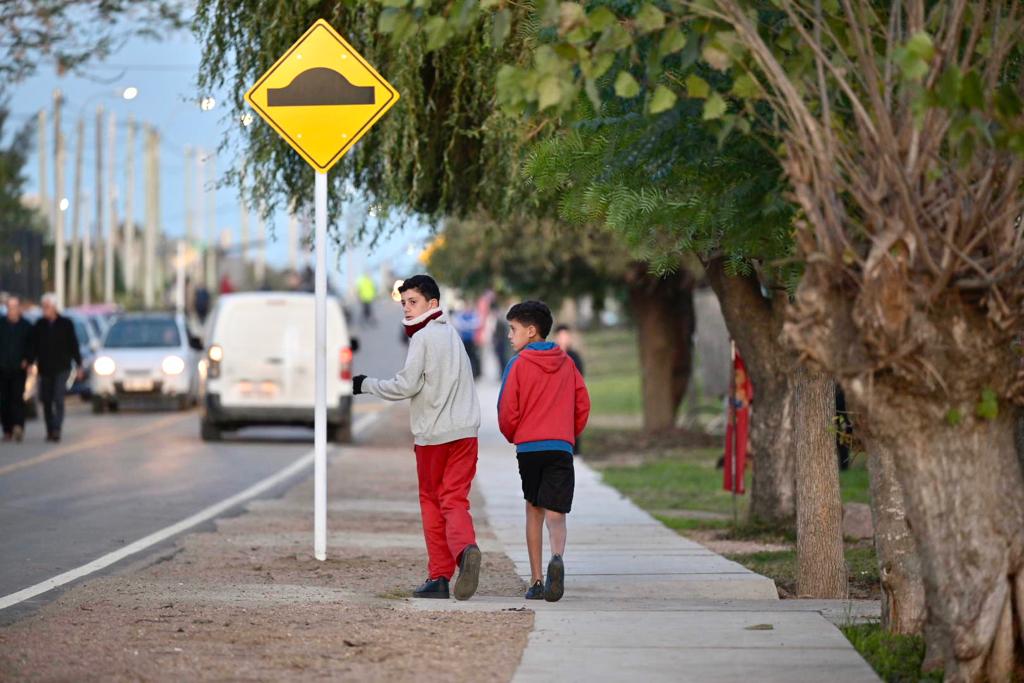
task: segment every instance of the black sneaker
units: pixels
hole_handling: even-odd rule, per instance
[[[530,600],[542,600],[545,596],[545,590],[541,580],[537,580],[528,590],[525,595],[525,599]]]
[[[549,562],[547,569],[546,581],[544,591],[544,599],[549,602],[556,602],[562,598],[564,591],[564,565],[560,555],[554,554]]]
[[[459,574],[454,587],[454,595],[457,600],[467,600],[473,596],[477,590],[482,559],[482,554],[477,544],[470,544],[462,552],[459,565]]]
[[[419,587],[413,593],[413,597],[418,598],[449,599],[449,580],[443,577],[433,579],[428,579]]]

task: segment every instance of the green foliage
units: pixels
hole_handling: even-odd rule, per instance
[[[432,16],[429,10],[440,3],[416,2],[329,1],[306,3],[283,3],[276,0],[199,0],[193,29],[205,47],[198,80],[201,89],[226,87],[233,94],[231,118],[236,119],[248,109],[241,96],[316,19],[324,18],[342,33],[399,91],[402,99],[331,172],[332,201],[342,200],[352,186],[369,195],[379,216],[392,209],[412,211],[436,219],[446,215],[460,215],[484,205],[499,213],[504,207],[530,205],[518,188],[519,123],[496,115],[492,96],[500,65],[517,60],[537,25],[519,14],[481,14],[479,3],[462,0],[444,5],[452,11]],[[232,126],[223,147],[240,146],[246,165],[246,190],[264,202],[268,212],[295,199],[299,208],[310,202],[312,170],[270,127],[258,122],[248,127]],[[242,184],[241,167],[228,173],[229,181]]]
[[[36,211],[25,207],[22,203],[26,178],[24,174],[26,161],[32,149],[31,145],[34,120],[27,123],[21,128],[12,132],[8,131],[9,117],[10,113],[6,106],[0,106],[0,142],[10,137],[5,147],[0,148],[0,248],[4,247],[9,233],[15,230],[30,229],[44,230],[42,218]]]
[[[720,149],[710,130],[700,121],[701,101],[688,98],[654,120],[642,115],[638,105],[606,104],[599,117],[582,102],[574,114],[579,123],[532,146],[523,168],[544,198],[557,203],[560,218],[576,225],[599,223],[624,236],[633,252],[650,263],[656,272],[674,271],[686,253],[707,257],[725,252],[737,261],[781,259],[791,252],[792,209],[781,197],[781,169],[754,139],[744,138]],[[780,273],[780,279],[785,281],[789,273]]]
[[[181,0],[68,0],[8,0],[0,3],[0,93],[5,86],[27,78],[34,74],[41,63],[54,65],[59,74],[69,71],[79,72],[90,63],[95,63],[110,55],[129,35],[155,37],[184,27],[183,17],[185,5]]]
[[[626,249],[608,232],[585,226],[564,226],[551,221],[511,215],[500,221],[481,213],[465,219],[449,219],[444,223],[443,230],[428,251],[427,267],[438,277],[473,292],[480,292],[493,288],[503,293],[541,298],[556,307],[565,297],[593,294],[603,296],[606,291],[621,285],[628,260]]]
[[[943,681],[943,672],[922,673],[921,667],[925,654],[925,642],[922,636],[907,636],[888,633],[879,623],[842,626],[840,629],[857,651],[872,667],[885,683],[917,683],[927,681]]]

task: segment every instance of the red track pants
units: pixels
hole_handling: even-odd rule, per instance
[[[429,578],[452,577],[461,554],[465,547],[476,542],[472,518],[469,511],[469,493],[476,469],[478,454],[478,438],[467,438],[432,446],[415,446],[422,522],[428,555]]]

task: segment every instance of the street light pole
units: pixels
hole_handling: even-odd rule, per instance
[[[63,204],[65,160],[64,139],[61,129],[61,107],[64,100],[60,90],[56,89],[54,93],[54,122],[55,166],[54,170],[55,192],[53,212],[54,246],[54,284],[58,307],[63,308],[65,304],[65,269],[64,214],[67,204]]]
[[[115,183],[116,135],[116,118],[114,112],[109,112],[108,120],[107,157],[108,161],[107,198],[108,202],[106,240],[105,245],[105,285],[104,290],[106,303],[111,304],[115,302],[115,244],[117,240],[117,191]]]
[[[196,234],[202,245],[197,261],[194,267],[197,280],[201,280],[209,292],[211,284],[206,278],[206,269],[205,265],[206,251],[209,247],[209,243],[206,225],[205,202],[205,151],[201,148],[196,148],[194,155],[195,166],[194,207],[194,221],[196,225]]]
[[[217,251],[218,233],[217,228],[216,205],[217,178],[216,169],[216,153],[210,152],[207,158],[209,162],[211,187],[207,209],[209,213],[209,220],[206,226],[207,233],[206,238],[207,247],[206,258],[206,278],[208,288],[216,289],[218,285]]]
[[[103,106],[99,105],[96,110],[95,131],[95,207],[96,211],[95,220],[96,242],[95,247],[98,251],[102,245],[104,220],[104,204],[106,200],[103,190],[103,117],[104,111]],[[91,272],[87,272],[86,275],[91,284]],[[89,303],[90,295],[85,303]]]
[[[75,167],[72,227],[70,276],[70,291],[69,302],[81,303],[80,293],[81,247],[82,181],[83,171],[82,167],[85,130],[85,121],[80,115],[77,124],[75,150]]]
[[[155,199],[155,132],[151,126],[146,126],[145,132],[146,204],[146,212],[144,238],[144,268],[143,277],[144,281],[143,292],[144,307],[148,309],[152,308],[154,303],[154,290],[155,242],[155,216],[156,212]]]
[[[265,270],[267,243],[267,233],[264,212],[265,207],[262,204],[257,211],[257,221],[256,228],[258,244],[254,261],[254,269],[255,287],[260,288],[264,287],[266,274]]]
[[[125,167],[125,205],[123,253],[122,259],[126,293],[132,294],[136,291],[135,276],[135,234],[134,211],[135,169],[135,154],[136,146],[135,141],[136,127],[135,118],[129,115],[127,125]]]
[[[47,171],[47,156],[48,152],[47,143],[47,113],[45,109],[41,109],[37,117],[38,157],[39,167],[38,172],[39,194],[39,208],[46,220],[47,227],[52,227],[51,207],[49,203],[47,187],[48,180]]]

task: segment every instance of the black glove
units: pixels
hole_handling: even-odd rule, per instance
[[[366,378],[366,375],[357,375],[352,378],[353,386],[353,395],[358,395],[362,394],[362,386],[363,382]]]

